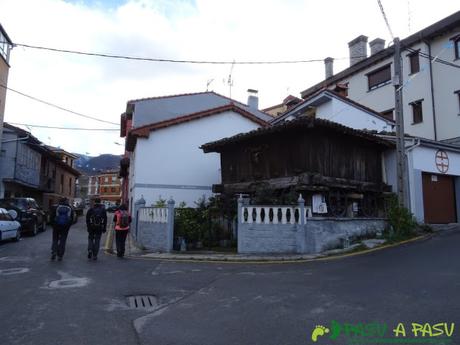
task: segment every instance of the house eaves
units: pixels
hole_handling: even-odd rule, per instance
[[[128,135],[128,139],[126,143],[126,149],[129,151],[133,151],[135,147],[137,138],[148,138],[151,132],[157,130],[203,118],[229,111],[235,112],[263,127],[269,126],[268,122],[263,120],[251,113],[241,108],[235,104],[231,103],[223,106],[202,111],[185,115],[171,119],[151,124],[136,128],[130,131]]]
[[[359,72],[389,57],[393,56],[395,47],[391,46],[359,62],[329,78],[301,92],[301,97],[305,99],[314,93],[321,89],[329,87],[335,83]],[[402,40],[401,45],[402,49],[409,47],[415,44],[426,40],[430,40],[442,34],[450,31],[460,26],[460,11],[455,13]]]
[[[336,132],[360,138],[384,147],[394,147],[393,143],[377,136],[361,130],[357,130],[328,120],[305,117],[300,118],[277,125],[264,128],[260,128],[246,133],[241,133],[231,137],[225,138],[212,142],[204,144],[200,147],[205,153],[212,152],[222,152],[223,149],[229,145],[243,145],[248,139],[252,139],[258,137],[263,137],[274,133],[304,128],[326,128]]]
[[[295,107],[272,121],[271,120],[271,124],[276,124],[280,122],[284,119],[290,116],[294,116],[302,113],[305,108],[312,106],[316,107],[329,101],[333,98],[348,105],[366,113],[381,120],[386,122],[389,125],[394,126],[395,122],[384,117],[378,112],[361,104],[341,95],[334,91],[326,89],[321,89],[313,95],[306,99],[301,103]]]

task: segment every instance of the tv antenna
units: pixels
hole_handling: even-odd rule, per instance
[[[230,72],[228,77],[227,84],[229,87],[229,95],[230,99],[232,97],[232,93],[233,79],[232,77],[234,65],[235,64],[235,60],[234,59],[231,65]]]
[[[207,79],[206,91],[209,91],[209,88],[210,84],[215,80],[213,79],[209,79],[208,81]]]

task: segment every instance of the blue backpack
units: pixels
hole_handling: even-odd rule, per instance
[[[71,214],[72,210],[69,206],[63,205],[59,205],[56,210],[56,213],[55,224],[62,226],[70,225],[71,221]]]

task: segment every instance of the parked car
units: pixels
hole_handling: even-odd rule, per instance
[[[0,208],[0,241],[2,241],[10,239],[14,241],[19,241],[21,234],[21,224],[17,221],[15,219],[18,215],[16,211],[12,210],[8,211],[4,208]]]
[[[117,205],[113,205],[106,208],[106,210],[107,212],[112,213],[116,212],[119,208],[119,206]]]
[[[46,215],[44,211],[39,206],[36,201],[32,198],[21,197],[19,198],[0,199],[0,208],[4,208],[8,211],[13,210],[17,212],[17,220],[21,225],[21,231],[25,232],[29,232],[34,236],[40,231],[46,231]]]

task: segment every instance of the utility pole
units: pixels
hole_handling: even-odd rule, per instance
[[[408,203],[406,189],[407,191],[407,175],[405,149],[404,129],[404,125],[402,91],[403,91],[402,84],[401,52],[400,42],[399,38],[394,38],[394,76],[393,83],[395,90],[395,107],[396,129],[396,151],[397,169],[397,192],[399,205],[408,208]]]

